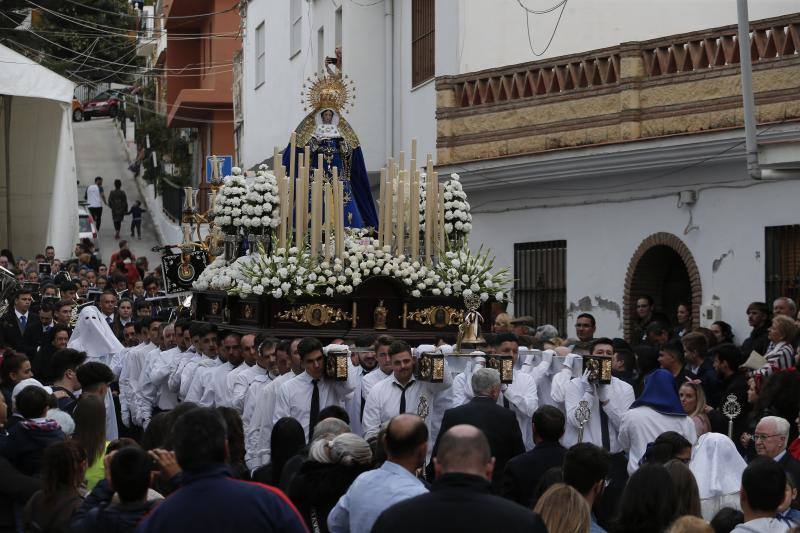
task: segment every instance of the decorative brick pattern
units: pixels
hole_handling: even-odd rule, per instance
[[[630,340],[635,322],[635,309],[634,276],[640,261],[647,252],[657,246],[667,246],[676,252],[683,262],[688,272],[691,289],[691,301],[692,323],[699,326],[700,310],[702,299],[702,288],[699,270],[691,252],[684,242],[674,235],[666,232],[660,232],[651,235],[643,240],[634,253],[629,263],[625,277],[623,301],[624,325],[624,337]]]
[[[672,37],[650,46],[642,45],[642,55],[647,76],[652,77],[670,74],[710,69],[739,63],[739,42],[735,26],[720,29],[718,35],[700,34],[689,34],[689,39],[683,39],[679,36]],[[796,56],[800,51],[800,22],[791,19],[779,21],[772,19],[751,24],[750,42],[752,63],[790,56]]]

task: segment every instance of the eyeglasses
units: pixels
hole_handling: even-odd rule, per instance
[[[752,438],[756,441],[763,441],[768,439],[769,438],[778,436],[783,437],[783,435],[781,434],[774,434],[770,435],[764,434],[754,434]]]

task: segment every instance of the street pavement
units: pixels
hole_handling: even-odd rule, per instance
[[[103,187],[107,198],[114,185],[114,179],[122,179],[122,188],[126,193],[129,207],[135,200],[141,200],[143,208],[147,208],[143,199],[140,195],[132,174],[128,169],[128,163],[119,133],[115,129],[114,122],[107,118],[94,118],[89,121],[73,123],[74,139],[79,185],[79,199],[83,201],[84,189],[94,182],[95,177],[100,176],[104,178]],[[136,257],[147,256],[151,271],[160,263],[160,254],[151,251],[152,247],[159,245],[149,212],[144,212],[142,226],[142,240],[130,238],[130,215],[126,216],[121,226],[120,237],[128,241],[130,249]],[[107,264],[112,253],[119,249],[109,207],[104,206],[101,227],[98,233],[98,244],[103,262]]]

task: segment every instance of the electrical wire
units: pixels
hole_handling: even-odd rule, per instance
[[[122,37],[129,37],[129,33],[120,32],[120,28],[110,25],[95,23],[89,23],[79,18],[70,16],[44,7],[37,4],[31,0],[25,0],[30,4],[56,17],[76,25],[111,35],[116,35]],[[230,32],[215,34],[195,34],[191,33],[181,34],[176,32],[175,36],[185,37],[190,39],[197,35],[206,35],[222,37],[227,36],[237,36],[238,32],[234,33]],[[156,33],[167,33],[173,35],[166,30],[158,30],[154,28],[150,30]],[[178,23],[180,25],[189,23],[188,22]],[[132,31],[143,31],[133,28]],[[100,29],[105,27],[105,30]]]
[[[563,0],[557,4],[548,9],[539,11],[530,9],[525,6],[522,2],[522,0],[517,0],[518,4],[527,12],[531,14],[546,14],[556,10],[557,8],[562,6],[566,4],[568,0]]]
[[[530,19],[531,12],[520,3],[520,4],[526,12],[526,25],[528,41],[531,51],[535,56],[540,57],[546,53],[553,41],[567,4],[567,0],[563,0],[556,24],[545,48],[540,52],[536,52],[535,48],[534,48],[531,34]]]
[[[144,15],[143,13],[140,15],[132,15],[128,13],[120,13],[102,9],[75,1],[76,0],[63,0],[69,3],[80,7],[85,8],[99,12],[126,17],[137,18],[154,18],[152,19],[168,18],[163,15],[156,16]],[[171,16],[170,19],[190,19],[202,17],[211,16],[227,13],[238,8],[238,4],[221,11],[194,15],[178,16]]]

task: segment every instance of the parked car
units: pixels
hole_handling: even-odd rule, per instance
[[[87,238],[96,244],[97,242],[97,230],[94,219],[85,207],[79,206],[78,210],[79,224],[79,240]]]
[[[73,97],[72,102],[72,121],[79,122],[83,120],[84,112],[83,106],[81,102],[77,98]]]
[[[83,103],[83,118],[88,121],[93,117],[102,116],[115,117],[121,103],[121,97],[122,91],[110,89],[110,90],[103,91],[92,98]]]

